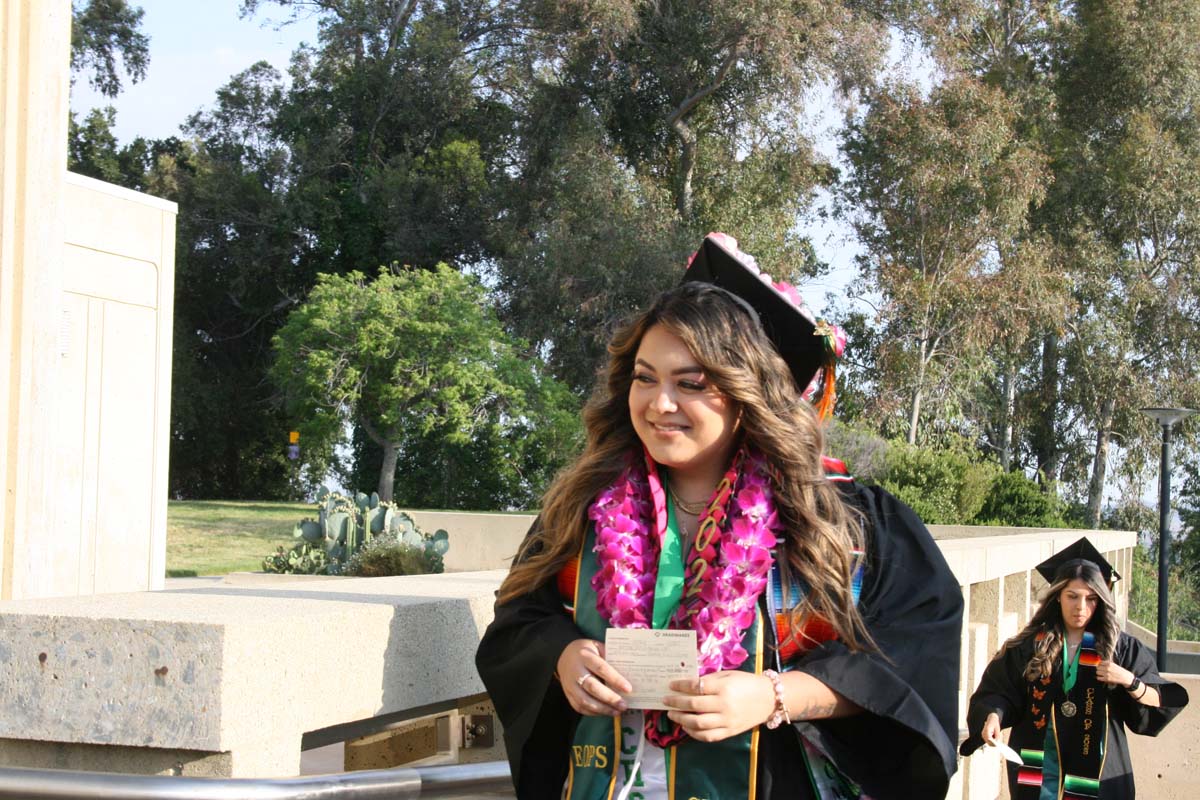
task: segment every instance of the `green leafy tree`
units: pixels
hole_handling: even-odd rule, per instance
[[[316,14],[319,27],[318,43],[297,49],[290,68],[291,85],[273,120],[275,132],[290,152],[288,203],[296,228],[305,234],[294,258],[310,276],[319,271],[344,273],[370,265],[395,262],[427,267],[443,261],[462,268],[486,257],[485,228],[494,215],[492,184],[502,170],[513,111],[479,86],[492,78],[492,53],[500,48],[507,31],[503,10],[487,4],[372,0],[323,0],[311,2],[245,0],[242,14],[249,15],[264,6],[278,5],[292,14]]]
[[[359,273],[321,276],[306,301],[293,311],[274,339],[276,359],[271,372],[310,451],[327,454],[344,438],[349,425],[358,426],[382,451],[377,491],[383,500],[392,500],[400,456],[408,457],[402,487],[425,486],[425,496],[436,495],[430,486],[495,469],[505,476],[526,463],[522,450],[527,434],[541,422],[531,415],[559,403],[563,395],[534,362],[519,357],[519,346],[504,333],[480,286],[444,264],[429,270],[410,268],[381,269],[374,281]],[[570,451],[548,452],[544,449],[533,454],[551,464],[561,463]],[[508,496],[524,498],[542,486],[528,486]],[[547,421],[555,432],[563,429],[561,418]],[[546,441],[534,436],[535,445]]]
[[[108,97],[116,97],[122,90],[122,73],[126,73],[134,84],[145,77],[149,61],[149,39],[140,29],[144,12],[140,7],[132,6],[125,0],[76,0],[72,4],[71,68],[73,76],[82,72],[89,72],[89,82],[97,91]]]
[[[181,207],[177,223],[175,336],[172,391],[171,488],[178,497],[282,498],[291,496],[291,467],[285,457],[289,421],[274,401],[267,373],[271,360],[271,336],[311,285],[312,277],[298,268],[294,255],[302,235],[293,225],[288,202],[288,151],[272,127],[284,94],[280,74],[264,62],[235,75],[218,92],[212,108],[189,119],[184,129],[189,139],[171,156],[158,160],[156,176]]]
[[[526,39],[519,74],[529,76],[512,95],[517,114],[513,179],[493,240],[505,321],[519,334],[546,352],[557,374],[582,393],[590,387],[603,355],[602,344],[613,323],[677,280],[684,261],[706,231],[731,232],[769,273],[795,282],[823,271],[796,219],[810,207],[814,190],[832,181],[833,170],[817,155],[801,121],[807,89],[826,79],[844,87],[864,82],[886,48],[886,29],[879,14],[851,3],[772,0],[748,3],[617,0],[570,0],[557,4],[519,3],[534,34]]]
[[[484,228],[493,215],[490,182],[505,166],[500,161],[511,126],[504,103],[482,100],[490,74],[483,41],[503,42],[506,30],[487,31],[485,10],[469,4],[353,2],[244,3],[246,14],[269,5],[319,17],[319,41],[294,53],[289,87],[269,65],[259,63],[232,77],[209,108],[187,121],[185,146],[153,175],[180,203],[177,240],[177,337],[173,400],[172,491],[189,496],[286,497],[290,468],[283,456],[288,424],[280,408],[271,402],[270,341],[290,310],[313,286],[319,273],[343,273],[391,261],[430,268],[441,260],[465,268],[485,257]]]

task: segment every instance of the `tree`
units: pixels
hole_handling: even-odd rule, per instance
[[[1060,246],[1070,255],[1069,269],[1080,314],[1064,346],[1064,400],[1075,412],[1077,424],[1091,435],[1090,453],[1075,469],[1086,481],[1088,523],[1098,524],[1114,438],[1124,446],[1126,471],[1138,472],[1154,451],[1155,426],[1136,410],[1140,405],[1193,404],[1200,398],[1200,367],[1193,355],[1200,344],[1197,292],[1200,281],[1200,178],[1194,166],[1200,162],[1200,122],[1194,112],[1200,100],[1200,53],[1193,44],[1200,38],[1200,9],[1182,0],[1157,5],[1151,14],[1136,0],[1075,3],[1069,29],[1057,57],[1057,94],[1063,123],[1062,140],[1051,199]]]
[[[272,127],[284,94],[280,74],[264,62],[235,75],[219,91],[211,109],[193,116],[184,127],[188,140],[162,170],[162,182],[176,186],[169,196],[181,205],[177,223],[175,336],[172,393],[171,490],[177,496],[192,498],[288,498],[291,470],[284,456],[289,421],[273,401],[267,370],[271,361],[271,336],[311,285],[312,277],[297,269],[295,253],[304,236],[292,223],[288,200],[288,151]]]
[[[73,75],[85,71],[89,72],[89,82],[97,91],[108,97],[116,97],[122,90],[121,72],[126,73],[134,84],[145,77],[149,61],[149,38],[139,30],[144,13],[141,8],[132,6],[125,0],[76,0],[72,5],[73,18],[72,22],[71,67]]]
[[[537,352],[544,352],[554,374],[583,396],[593,387],[610,336],[619,323],[655,295],[679,280],[683,262],[680,254],[687,247],[674,220],[669,197],[650,181],[643,181],[621,167],[614,155],[603,146],[600,132],[584,121],[565,134],[555,147],[554,169],[538,183],[543,198],[529,214],[525,235],[507,241],[508,260],[498,282],[505,316]]]
[[[462,269],[486,257],[486,227],[494,215],[492,190],[511,123],[511,110],[478,87],[492,64],[485,55],[505,33],[487,26],[488,4],[373,0],[320,0],[313,2],[273,1],[294,14],[316,13],[319,20],[319,43],[296,51],[290,69],[292,84],[274,118],[274,131],[289,150],[289,205],[295,224],[306,236],[295,257],[310,277],[320,271],[344,272],[392,262],[428,267],[442,261]],[[245,0],[242,13],[249,14],[267,3]]]
[[[934,88],[927,101],[912,86],[883,87],[872,93],[865,116],[849,125],[842,147],[854,169],[845,184],[845,196],[858,212],[854,225],[867,250],[859,262],[863,281],[879,290],[885,302],[880,314],[883,347],[877,379],[881,392],[896,391],[907,410],[907,441],[917,442],[923,406],[935,385],[943,405],[962,395],[963,376],[978,377],[983,347],[993,339],[994,314],[1005,300],[997,255],[1025,224],[1027,208],[1041,197],[1045,178],[1042,159],[1014,135],[1012,106],[1003,94],[968,77],[955,77]]]
[[[569,0],[561,3],[518,3],[531,30],[514,73],[523,79],[510,90],[516,117],[511,176],[504,184],[506,203],[492,239],[504,318],[513,330],[547,352],[556,374],[581,392],[589,390],[604,351],[600,347],[615,320],[628,315],[677,279],[687,256],[707,231],[728,231],[774,276],[795,282],[823,271],[797,221],[818,187],[830,183],[834,171],[816,153],[802,122],[806,90],[827,79],[844,88],[865,81],[887,46],[886,29],[877,10],[852,3],[782,0],[755,2],[607,0]],[[563,302],[568,283],[575,292],[579,302]]]
[[[519,357],[520,346],[505,334],[478,284],[443,264],[432,269],[406,268],[381,269],[374,281],[355,271],[345,276],[322,275],[305,302],[294,310],[273,340],[276,359],[270,374],[285,395],[288,411],[309,447],[324,455],[344,439],[349,425],[359,426],[383,452],[377,490],[382,499],[393,499],[397,464],[404,455],[407,469],[404,482],[430,485],[496,469],[510,472],[523,464],[522,443],[539,422],[531,413],[562,401],[560,391],[535,362]],[[561,463],[567,452],[541,453],[548,463]],[[523,498],[544,486],[526,487]],[[453,486],[440,495],[454,498]],[[562,431],[561,419],[548,427]],[[455,457],[462,460],[446,469]]]

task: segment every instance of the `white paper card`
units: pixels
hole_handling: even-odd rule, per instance
[[[988,745],[997,749],[1006,760],[1020,765],[1024,764],[1023,760],[1017,752],[1009,746],[998,739],[987,742]]]
[[[667,710],[661,699],[672,692],[669,685],[672,680],[694,678],[698,675],[696,633],[691,630],[666,630],[609,628],[606,633],[605,658],[633,687],[633,691],[623,697],[630,708]]]

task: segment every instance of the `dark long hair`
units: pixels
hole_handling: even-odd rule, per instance
[[[1026,667],[1024,677],[1031,681],[1050,676],[1053,670],[1054,662],[1064,646],[1066,631],[1059,600],[1061,593],[1071,581],[1081,578],[1100,599],[1086,629],[1095,635],[1097,652],[1102,659],[1111,659],[1120,633],[1114,599],[1098,566],[1089,560],[1075,559],[1062,565],[1055,574],[1054,580],[1046,590],[1039,607],[1025,628],[1005,643],[1001,653],[1034,637],[1036,643],[1034,653]]]
[[[871,645],[871,639],[854,604],[851,589],[855,560],[853,549],[864,550],[862,521],[826,478],[821,459],[824,444],[822,428],[812,408],[802,400],[788,368],[766,336],[753,310],[724,291],[708,284],[689,282],[663,293],[651,307],[619,330],[610,342],[606,385],[591,398],[583,414],[588,439],[583,453],[554,480],[543,500],[540,531],[530,539],[499,591],[501,604],[548,582],[580,551],[588,529],[587,511],[593,500],[628,466],[630,454],[643,451],[629,415],[628,400],[638,347],[649,328],[660,325],[685,343],[711,383],[741,409],[741,436],[775,467],[777,509],[784,526],[785,565],[811,587],[805,599],[792,609],[792,629],[798,630],[806,615],[816,611],[826,618],[844,644],[855,649]]]

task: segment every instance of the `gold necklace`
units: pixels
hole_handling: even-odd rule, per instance
[[[686,559],[690,552],[691,544],[691,536],[687,526],[683,518],[677,515],[676,520],[679,530],[679,537],[680,549],[682,556]]]
[[[698,516],[704,509],[704,505],[705,501],[699,501],[690,505],[686,503],[677,495],[672,486],[668,483],[668,491],[676,506],[681,510],[690,515]]]

